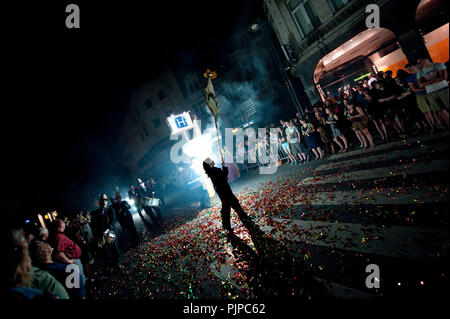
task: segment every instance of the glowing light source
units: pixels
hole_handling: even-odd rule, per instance
[[[28,220],[25,220],[26,225],[27,224],[31,221],[27,219]]]
[[[260,29],[260,25],[256,23],[254,24],[252,24],[250,28],[252,32],[253,31],[254,32],[259,30]]]
[[[215,195],[214,189],[212,183],[209,178],[206,177],[203,167],[203,160],[208,157],[214,160],[215,156],[213,149],[213,144],[217,142],[218,137],[214,129],[209,130],[207,129],[202,135],[194,138],[183,145],[182,149],[185,154],[190,158],[191,168],[195,173],[203,179],[203,185],[207,190],[211,198]]]

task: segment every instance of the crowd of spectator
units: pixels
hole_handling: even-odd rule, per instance
[[[446,66],[442,63],[432,63],[429,58],[422,58],[406,65],[404,69],[398,70],[395,79],[391,71],[381,71],[367,79],[356,83],[353,87],[349,84],[339,88],[336,96],[329,91],[324,102],[318,102],[311,108],[306,109],[304,114],[296,113],[295,117],[285,120],[280,120],[277,140],[263,139],[265,150],[269,153],[269,147],[275,147],[277,151],[276,161],[286,160],[292,166],[323,158],[328,155],[348,151],[351,146],[363,149],[374,148],[377,144],[384,143],[396,138],[403,138],[420,134],[429,134],[441,130],[448,130],[449,126],[448,99],[448,75]],[[259,154],[255,166],[266,164]],[[256,149],[245,151],[246,159],[250,158],[250,152],[256,153]],[[249,168],[248,160],[242,164],[240,168]],[[272,123],[269,128],[276,126]],[[240,159],[236,157],[238,164]]]
[[[118,261],[120,253],[114,225],[117,220],[122,227],[121,213],[118,208],[120,197],[111,206],[107,207],[108,198],[103,193],[99,203],[101,208],[89,213],[78,212],[80,213],[61,219],[56,219],[49,223],[48,227],[24,227],[12,230],[6,238],[8,252],[7,256],[8,266],[7,272],[8,286],[8,295],[15,299],[86,299],[88,295],[88,286],[93,286],[94,280],[103,280],[105,275],[117,273],[120,269]],[[94,276],[92,267],[96,267],[100,272]],[[138,236],[134,233],[130,235]]]
[[[87,279],[91,280],[90,267],[93,261],[88,243],[92,234],[87,219],[80,213],[65,221],[56,218],[48,227],[42,227],[35,229],[27,228],[13,229],[8,236],[8,263],[7,276],[9,283],[9,296],[15,299],[85,299]]]

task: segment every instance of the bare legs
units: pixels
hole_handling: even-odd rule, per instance
[[[311,149],[314,154],[317,157],[315,158],[316,160],[320,158],[320,159],[323,158],[323,152],[320,147],[316,147],[318,148],[313,149],[315,148]]]
[[[434,116],[433,117],[432,111],[428,111],[423,113],[426,120],[431,129],[434,130],[436,126],[436,124]]]
[[[355,130],[355,132],[358,137],[362,143],[362,144],[364,148],[367,148],[368,145],[367,144],[369,143],[370,148],[372,148],[376,145],[374,145],[372,135],[368,130],[367,128],[363,130]],[[366,142],[368,141],[368,143]],[[367,138],[367,141],[366,140]]]
[[[296,160],[294,156],[292,154],[289,149],[285,149],[286,152],[288,156],[292,163],[294,163]]]
[[[333,140],[339,147],[341,149],[337,152],[342,152],[344,148],[343,147],[341,143],[340,142],[338,137],[334,137]]]

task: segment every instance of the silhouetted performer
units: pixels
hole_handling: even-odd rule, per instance
[[[104,232],[109,229],[113,231],[116,235],[117,233],[115,226],[116,218],[116,212],[112,206],[107,207],[108,202],[108,198],[106,194],[102,194],[99,200],[99,204],[100,208],[92,212],[91,213],[91,227],[93,235],[95,242],[99,242],[103,236]],[[112,244],[102,246],[100,249],[106,253],[113,269],[119,270],[119,265],[120,251],[118,246],[117,237]]]
[[[154,210],[156,211],[158,216],[155,216],[154,211],[153,213],[153,208],[147,205],[145,200],[153,196],[151,195],[153,194],[149,194],[146,187],[144,182],[139,178],[137,180],[139,185],[138,189],[136,193],[137,197],[137,199],[142,210],[142,207],[146,213],[152,220],[155,226],[161,226],[161,219],[162,215],[160,210],[156,209]],[[145,219],[139,210],[138,213],[140,215],[141,219]]]
[[[203,167],[207,175],[211,180],[218,195],[222,203],[221,215],[222,217],[222,227],[230,233],[232,233],[231,222],[230,218],[231,208],[238,214],[238,216],[243,223],[248,225],[251,221],[247,214],[243,210],[238,200],[233,193],[229,184],[227,180],[228,174],[228,169],[224,164],[222,169],[215,167],[214,161],[207,157],[203,163]]]
[[[111,206],[115,209],[116,213],[117,220],[123,229],[128,231],[131,234],[134,247],[137,246],[139,242],[139,236],[136,229],[131,212],[130,211],[131,207],[127,201],[122,200],[119,192],[116,192],[116,198],[115,203]]]

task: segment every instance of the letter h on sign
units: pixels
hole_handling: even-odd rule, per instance
[[[188,126],[188,124],[185,117],[179,116],[181,117],[177,117],[176,116],[175,121],[177,128],[182,128]]]

